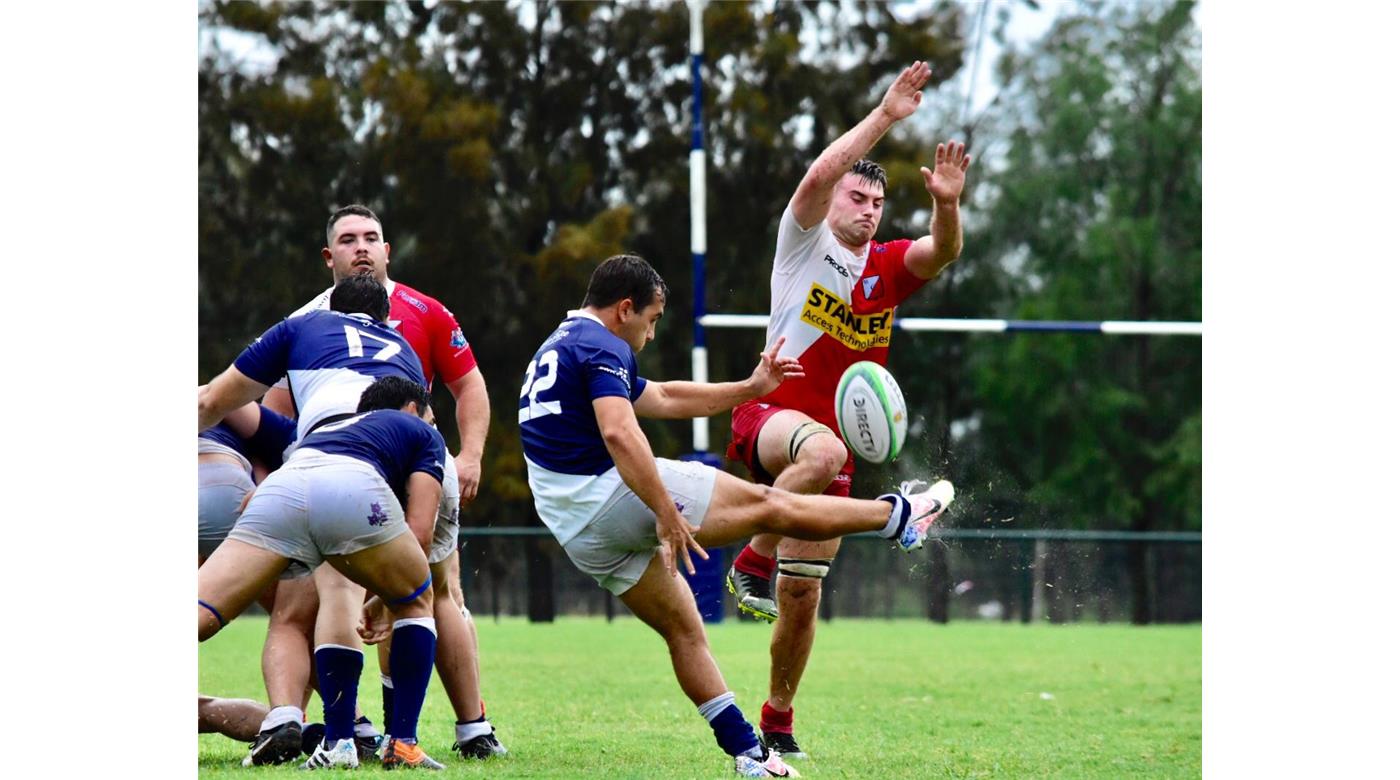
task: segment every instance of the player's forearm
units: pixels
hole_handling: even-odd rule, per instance
[[[933,257],[936,268],[940,269],[956,260],[960,256],[963,246],[963,234],[958,203],[955,201],[950,204],[942,204],[935,202],[932,211],[929,230],[933,241]]]
[[[660,383],[659,389],[663,390],[665,401],[656,413],[649,416],[664,419],[680,419],[710,416],[730,409],[761,394],[750,380],[740,382],[702,383],[683,381],[671,381]]]
[[[866,117],[828,146],[811,165],[799,189],[816,190],[830,190],[851,167],[854,163],[866,156],[874,146],[893,125],[895,121],[877,105]]]
[[[405,509],[405,518],[409,529],[426,554],[430,548],[437,516],[437,509],[441,499],[441,484],[430,475],[423,472],[414,472],[409,478],[407,501]]]
[[[655,457],[643,432],[635,425],[603,431],[604,443],[624,483],[655,513],[659,514],[671,505],[669,493],[666,489],[656,465]]]

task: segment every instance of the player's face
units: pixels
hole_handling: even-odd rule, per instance
[[[353,214],[341,218],[334,224],[331,245],[323,250],[323,256],[336,282],[353,275],[371,273],[382,283],[386,282],[390,247],[383,239],[381,226],[376,220]]]
[[[654,339],[656,324],[664,313],[665,300],[658,296],[648,307],[639,311],[634,310],[628,321],[622,324],[623,332],[622,336],[629,344],[635,352],[640,352],[646,344]]]
[[[836,237],[843,243],[852,247],[859,247],[873,239],[882,217],[885,198],[884,188],[853,174],[846,174],[837,185],[827,216],[827,221]]]

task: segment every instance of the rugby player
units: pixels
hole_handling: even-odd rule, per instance
[[[581,309],[571,312],[539,348],[525,371],[518,414],[530,486],[538,513],[577,568],[591,576],[666,640],[678,683],[710,725],[719,746],[733,758],[735,771],[744,776],[797,776],[778,754],[763,747],[734,701],[711,654],[694,597],[676,570],[682,564],[693,573],[690,551],[706,559],[704,548],[721,546],[766,531],[811,541],[872,530],[910,550],[922,545],[924,533],[951,499],[952,486],[945,481],[918,493],[908,484],[875,500],[800,495],[738,479],[704,464],[656,458],[636,418],[683,418],[711,415],[771,392],[786,379],[801,379],[803,368],[793,357],[779,357],[781,340],[768,349],[747,381],[725,383],[649,382],[638,375],[635,354],[653,339],[655,325],[664,312],[667,289],[658,273],[640,257],[620,254],[605,261],[594,271]]]
[[[352,276],[337,285],[331,297],[331,311],[318,311],[283,321],[269,330],[239,356],[233,365],[200,391],[200,426],[207,426],[260,395],[285,374],[292,378],[291,390],[300,399],[301,413],[296,420],[299,439],[317,425],[354,412],[362,391],[378,376],[399,376],[425,383],[419,362],[401,335],[383,321],[390,311],[386,291],[372,276]],[[269,644],[276,639],[301,651],[264,654],[264,672],[271,708],[244,762],[248,765],[286,762],[301,754],[303,707],[310,676],[313,630],[319,614],[352,626],[357,622],[364,591],[341,577],[345,585],[323,602],[316,600],[311,578],[297,578],[309,583],[305,589],[278,587],[269,623],[279,621],[296,632],[290,641],[269,629]],[[366,718],[356,725],[363,757],[369,757],[379,745],[378,733]],[[296,593],[311,591],[310,611]],[[278,663],[295,664],[302,677],[279,667]]]
[[[807,375],[734,409],[728,457],[744,462],[756,482],[800,493],[849,496],[855,458],[836,433],[834,392],[845,369],[862,359],[885,365],[896,307],[959,256],[962,246],[959,200],[970,159],[963,144],[950,141],[936,147],[933,170],[921,168],[926,190],[932,198],[929,234],[915,240],[874,241],[885,203],[886,173],[864,156],[893,125],[916,111],[931,70],[918,60],[900,72],[875,110],[824,150],[808,169],[781,217],[771,278],[771,309],[766,344],[771,348],[781,344],[780,356],[799,357]],[[814,642],[821,587],[841,540],[816,541],[766,534],[755,537],[736,558],[727,578],[742,611],[777,622],[772,636],[769,696],[761,710],[760,727],[766,745],[790,758],[806,758],[793,735],[793,702]],[[771,579],[778,573],[776,603],[772,596]]]
[[[307,429],[287,462],[260,485],[227,538],[200,570],[198,621],[199,641],[206,641],[250,604],[254,596],[294,564],[313,571],[323,560],[380,598],[395,617],[390,664],[398,684],[396,705],[383,751],[383,766],[443,769],[417,745],[417,723],[432,669],[436,640],[427,556],[440,499],[445,446],[437,430],[421,418],[429,409],[426,387],[400,376],[385,375],[366,388],[354,412]],[[325,736],[303,768],[358,767],[360,755],[355,742],[355,710],[363,657],[357,632],[330,621],[317,621],[315,654],[318,682],[325,709]],[[255,354],[243,363],[251,368],[266,356]]]
[[[235,523],[248,495],[267,473],[281,465],[284,449],[293,442],[295,427],[292,421],[256,404],[247,404],[231,413],[218,424],[200,433],[198,439],[199,500],[198,521],[198,564],[202,564],[224,539]],[[220,698],[199,694],[198,699],[198,733],[216,732],[241,741],[253,741],[270,708],[254,700]],[[257,599],[270,611],[273,589],[269,588]]]
[[[354,275],[371,275],[386,288],[390,300],[389,323],[404,337],[418,357],[429,388],[439,377],[453,396],[460,441],[459,451],[444,479],[444,495],[429,561],[438,593],[436,617],[441,638],[436,667],[457,719],[453,749],[467,758],[483,759],[506,753],[484,711],[480,687],[477,631],[462,594],[458,540],[459,508],[474,499],[479,489],[481,459],[490,419],[489,401],[484,380],[469,344],[453,314],[437,300],[387,276],[392,246],[386,241],[381,220],[370,208],[355,203],[333,211],[326,224],[326,245],[320,252],[332,276],[333,286],[311,299],[290,317],[326,308],[335,283]],[[283,582],[277,587],[286,607],[273,613],[264,650],[264,670],[269,691],[286,695],[309,679],[308,646],[298,643],[316,612],[318,594],[347,603],[363,598],[363,593],[327,566],[313,580]],[[296,415],[295,403],[285,376],[270,390],[263,403],[285,414]],[[389,721],[395,692],[388,666],[388,644],[379,645],[385,722]],[[448,595],[460,612],[460,619],[445,614]]]

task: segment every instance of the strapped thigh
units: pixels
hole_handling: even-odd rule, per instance
[[[814,579],[824,579],[828,574],[833,558],[812,559],[808,558],[787,558],[779,557],[777,564],[778,573],[785,576]]]

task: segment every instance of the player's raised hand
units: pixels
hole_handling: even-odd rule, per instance
[[[966,172],[973,158],[965,154],[966,148],[964,144],[950,140],[945,144],[939,144],[936,149],[934,170],[930,171],[926,166],[920,168],[927,191],[938,204],[955,204],[963,191]]]
[[[778,353],[785,342],[785,337],[779,337],[771,349],[760,354],[760,361],[750,378],[754,397],[759,397],[773,391],[786,379],[805,377],[804,369],[796,357],[779,357]]]
[[[677,508],[672,510],[657,516],[656,529],[662,561],[669,575],[673,576],[677,574],[677,559],[683,561],[688,574],[693,575],[695,570],[689,553],[693,550],[701,559],[708,560],[708,555],[701,545],[693,537],[694,532],[699,530],[698,526],[691,526]]]
[[[916,61],[903,70],[887,90],[880,104],[880,109],[888,116],[897,122],[911,115],[921,103],[923,88],[931,76],[931,69],[924,61]]]

